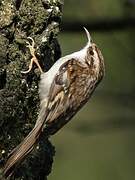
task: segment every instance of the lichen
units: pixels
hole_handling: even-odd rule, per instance
[[[13,20],[13,19],[15,16],[15,7],[12,1],[10,0],[3,0],[1,1],[0,12],[0,28],[2,28],[11,24]]]
[[[20,1],[19,5],[15,4],[14,1],[7,0],[3,0],[0,5],[0,44],[0,165],[3,165],[9,152],[21,142],[21,141],[30,131],[33,127],[37,118],[39,109],[38,83],[40,78],[40,74],[35,65],[29,74],[22,74],[21,71],[27,69],[29,65],[31,56],[29,50],[26,45],[27,36],[31,36],[35,41],[36,54],[43,69],[47,71],[61,55],[60,47],[56,38],[58,33],[62,15],[61,8],[62,4],[60,0],[53,1],[39,0],[41,1],[26,0]],[[51,170],[52,160],[54,153],[54,149],[47,139],[41,138],[39,148],[35,151],[28,158],[15,174],[12,179],[33,179],[40,176],[40,167],[44,176],[47,176]],[[42,155],[43,157],[42,162],[38,162],[38,157],[40,160]],[[44,165],[46,158],[48,161]],[[39,171],[35,172],[36,167]],[[50,12],[49,9],[53,9]],[[47,145],[44,147],[44,143]]]

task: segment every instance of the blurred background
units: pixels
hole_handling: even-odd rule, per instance
[[[83,27],[84,26],[90,31],[93,39],[102,51],[105,60],[106,70],[106,75],[87,105],[75,116],[69,124],[68,124],[54,136],[51,139],[56,148],[56,154],[53,166],[52,174],[49,176],[49,180],[108,180],[131,180],[135,179],[135,0],[104,0],[100,1],[90,0],[65,0],[63,20],[62,31],[59,36],[59,40],[62,50],[62,56],[69,54],[82,48],[85,44],[87,40]]]

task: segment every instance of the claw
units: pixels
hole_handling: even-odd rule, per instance
[[[27,44],[26,47],[30,47],[32,45],[28,42],[25,43]]]
[[[33,39],[34,38],[28,37],[26,38],[29,39],[32,41],[32,47],[34,47],[35,43]],[[28,43],[30,44],[29,41]]]
[[[41,73],[43,73],[43,71],[40,65],[39,64],[38,60],[35,55],[35,47],[34,49],[35,44],[34,40],[30,37],[26,38],[29,39],[33,42],[32,43],[31,45],[29,41],[26,42],[27,45],[25,46],[28,47],[32,56],[31,61],[29,65],[29,69],[26,71],[21,71],[21,73],[25,73],[25,74],[31,71],[33,64],[34,63],[37,65]]]

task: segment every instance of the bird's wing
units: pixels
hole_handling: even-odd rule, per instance
[[[41,109],[39,115],[39,119],[45,123],[46,124],[50,123],[62,114],[64,114],[73,104],[76,100],[76,94],[79,89],[75,89],[77,83],[79,83],[78,70],[81,72],[82,71],[87,67],[82,67],[78,61],[74,59],[71,59],[61,65],[58,72],[53,80],[52,84],[51,85],[47,101],[45,98],[45,103],[41,103]],[[44,99],[42,99],[42,102],[44,102]],[[45,107],[46,105],[46,109]]]

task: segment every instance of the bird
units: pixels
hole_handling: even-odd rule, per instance
[[[66,124],[70,121],[75,114],[87,103],[94,91],[97,86],[103,78],[105,73],[105,68],[103,55],[97,45],[93,41],[88,30],[84,27],[85,32],[87,37],[87,44],[80,50],[60,58],[54,64],[47,72],[43,72],[41,67],[35,54],[35,44],[34,40],[30,37],[29,38],[33,43],[27,42],[27,47],[29,48],[32,58],[28,70],[21,73],[29,73],[31,70],[34,62],[37,65],[41,73],[41,76],[39,84],[39,91],[40,103],[39,114],[36,122],[34,127],[31,131],[17,147],[13,149],[8,157],[3,170],[5,177],[11,177],[15,170],[19,165],[34,148],[37,144],[41,136],[42,132],[46,131],[47,132],[46,136],[51,137],[49,136],[53,135]]]

